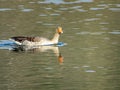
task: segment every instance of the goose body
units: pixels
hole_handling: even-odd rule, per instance
[[[39,36],[33,37],[19,36],[12,37],[9,39],[13,41],[18,45],[27,45],[31,46],[32,44],[32,46],[37,45],[44,45],[57,44],[58,43],[60,34],[63,33],[62,28],[63,27],[58,27],[56,30],[56,32],[53,38],[54,39],[49,40],[49,39],[42,37],[37,37]]]

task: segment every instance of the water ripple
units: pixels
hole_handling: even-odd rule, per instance
[[[31,1],[28,3],[33,4],[36,2]]]
[[[0,8],[0,11],[9,11],[14,10],[16,9],[6,8]]]
[[[93,7],[91,8],[89,9],[91,10],[95,10],[93,11],[98,10],[102,10],[106,8],[101,8]]]
[[[116,4],[117,7],[120,7],[120,4]]]
[[[25,12],[30,12],[34,10],[32,9],[23,9],[20,11]]]
[[[38,16],[43,16],[43,17],[48,15],[46,14],[41,14]]]
[[[93,21],[100,20],[100,18],[90,18],[88,19],[83,20],[85,21]]]
[[[55,13],[53,13],[49,15],[53,16],[59,16],[61,14]]]
[[[101,22],[98,24],[104,25],[109,24],[109,22]]]
[[[100,4],[96,6],[103,7],[108,7],[108,4]]]
[[[107,32],[110,34],[117,34],[115,35],[120,34],[120,32],[114,31],[112,32]]]
[[[87,12],[88,10],[81,9],[77,9],[78,11],[83,12]]]
[[[82,35],[101,35],[105,33],[106,32],[79,32],[75,34]]]
[[[50,3],[55,4],[77,4],[83,2],[88,3],[89,2],[93,2],[93,0],[79,0],[73,1],[69,2],[71,1],[67,2],[63,0],[46,0],[44,1],[38,1],[38,4],[52,4]]]
[[[52,26],[56,24],[48,23],[43,23],[43,25],[48,26]]]
[[[78,32],[75,34],[80,35],[101,35],[106,33],[106,32]],[[111,34],[119,35],[120,33],[119,31],[111,31],[113,32],[109,32],[107,33]]]
[[[72,6],[74,7],[70,7],[70,9],[78,9],[82,7],[83,6]]]
[[[92,73],[97,71],[94,70],[87,70],[84,72],[87,72]]]
[[[120,12],[120,8],[109,8],[109,10],[114,11]]]
[[[69,9],[67,8],[59,8],[59,9],[64,11]]]

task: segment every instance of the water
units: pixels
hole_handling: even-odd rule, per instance
[[[120,21],[119,17],[120,11],[120,1],[116,0],[84,0],[70,0],[72,1],[66,0],[0,0],[0,40],[6,40],[10,37],[19,35],[34,36],[43,36],[47,38],[51,38],[54,33],[57,26],[62,26],[64,33],[60,36],[60,41],[66,43],[67,45],[60,47],[42,47],[35,49],[24,51],[15,51],[0,49],[0,90],[120,90],[120,57],[119,53],[120,47],[119,48],[120,42]],[[57,54],[61,52],[61,55]]]

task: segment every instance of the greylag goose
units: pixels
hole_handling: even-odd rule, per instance
[[[59,40],[59,36],[61,35],[62,32],[63,34],[62,27],[58,27],[56,30],[56,32],[53,38],[50,40],[46,38],[42,37],[38,37],[38,36],[36,37],[32,37],[20,36],[11,37],[10,40],[11,40],[17,44],[18,45],[27,45],[31,46],[40,45],[46,45],[57,44]]]

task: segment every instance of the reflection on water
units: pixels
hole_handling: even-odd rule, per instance
[[[6,50],[10,50],[16,52],[31,53],[41,53],[51,51],[54,53],[57,58],[58,56],[58,60],[60,64],[63,63],[63,58],[60,52],[59,53],[59,48],[57,47],[62,46],[66,45],[62,42],[58,42],[58,44],[54,45],[39,46],[39,45],[32,46],[26,45],[18,45],[15,43],[9,40],[0,40],[0,49],[3,50],[1,49]]]
[[[61,90],[120,90],[120,84],[119,86],[120,78],[120,58],[119,51],[120,39],[119,41],[120,35],[120,21],[119,17],[120,9],[120,0],[9,0],[0,0],[0,40],[8,40],[9,37],[20,35],[31,36],[45,36],[51,39],[51,35],[54,31],[54,28],[59,25],[64,28],[64,33],[65,34],[61,35],[60,41],[63,41],[69,45],[61,47],[43,47],[35,48],[27,47],[16,49],[17,53],[7,50],[0,50],[0,90]],[[58,64],[58,62],[61,63],[63,64]],[[8,49],[7,47],[3,49]]]
[[[38,46],[34,47],[28,46],[19,46],[15,48],[14,47],[12,51],[18,52],[22,52],[20,51],[24,52],[28,52],[37,53],[41,53],[49,51],[49,50],[54,52],[55,56],[58,57],[58,60],[61,65],[63,62],[63,57],[59,51],[59,48],[56,46]]]

